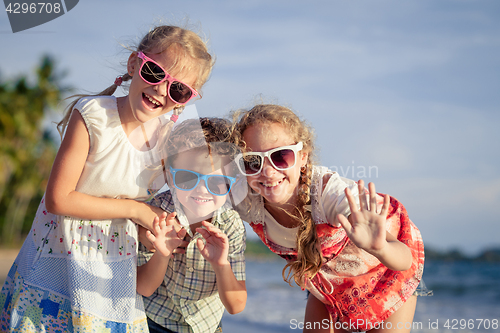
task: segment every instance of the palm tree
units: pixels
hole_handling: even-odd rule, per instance
[[[24,76],[12,82],[0,82],[0,237],[2,244],[16,243],[21,240],[23,231],[29,230],[37,206],[43,194],[57,148],[47,131],[43,128],[42,123],[48,112],[60,102],[62,93],[65,89],[61,87],[60,82],[61,76],[54,71],[54,61],[48,56],[44,56],[36,72],[36,84],[30,85]]]

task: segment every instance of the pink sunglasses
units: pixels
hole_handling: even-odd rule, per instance
[[[141,78],[147,83],[153,85],[157,85],[167,81],[168,84],[167,89],[169,98],[176,103],[183,105],[198,95],[197,91],[181,81],[174,78],[156,62],[152,59],[146,56],[143,52],[139,51],[137,55],[142,61],[139,73]]]

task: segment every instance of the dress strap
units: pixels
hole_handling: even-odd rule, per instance
[[[319,289],[324,293],[328,295],[332,294],[334,290],[334,288],[332,284],[328,279],[324,277],[324,276],[320,269],[311,281],[312,283],[316,278],[317,282],[316,284],[318,289]]]

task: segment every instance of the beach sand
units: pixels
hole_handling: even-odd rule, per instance
[[[1,284],[2,286],[5,281],[7,275],[19,251],[19,249],[0,249],[0,286]]]

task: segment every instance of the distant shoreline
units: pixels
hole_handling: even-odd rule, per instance
[[[462,261],[485,262],[490,262],[495,263],[500,262],[500,248],[490,249],[482,251],[481,253],[475,256],[470,256],[463,253],[459,250],[442,251],[438,251],[426,246],[425,253],[426,260],[447,261]],[[259,240],[247,240],[247,248],[245,255],[249,258],[260,258],[277,257],[277,255],[272,252]]]

